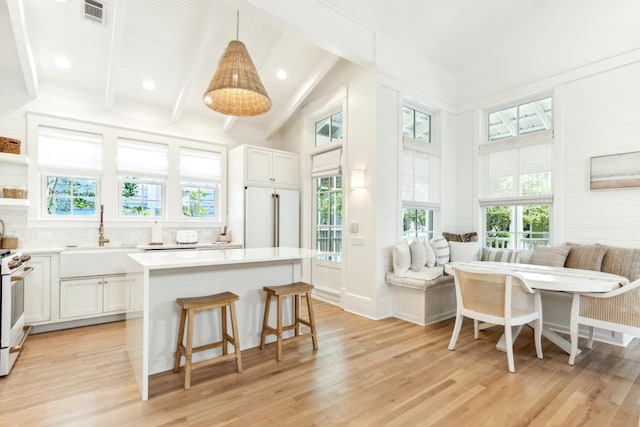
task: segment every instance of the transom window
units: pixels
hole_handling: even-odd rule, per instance
[[[421,112],[410,107],[404,106],[402,110],[403,116],[403,136],[422,142],[429,143],[431,142],[431,115]]]
[[[517,105],[488,114],[488,137],[489,141],[518,136],[538,131],[551,129],[552,123],[552,97],[542,99]]]
[[[343,138],[343,114],[341,111],[315,122],[315,146],[319,147],[341,139]]]

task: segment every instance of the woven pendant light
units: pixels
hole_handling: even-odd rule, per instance
[[[255,116],[265,113],[270,110],[272,103],[266,92],[255,67],[244,44],[236,39],[229,43],[221,59],[215,74],[203,96],[204,103],[207,107],[224,114],[236,116]],[[237,39],[239,27],[239,12],[238,10],[237,23]]]

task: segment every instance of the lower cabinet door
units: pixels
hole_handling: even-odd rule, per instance
[[[129,293],[130,279],[126,276],[107,276],[103,278],[103,313],[123,312],[128,309],[129,301]]]
[[[40,322],[51,321],[51,256],[32,256],[28,265],[33,267],[33,271],[25,278],[25,323],[30,324]]]
[[[102,278],[87,278],[85,279],[70,279],[60,280],[60,318],[66,318],[89,317],[103,312],[103,289]]]

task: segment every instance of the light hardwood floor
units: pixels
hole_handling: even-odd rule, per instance
[[[482,332],[479,340],[473,340],[472,322],[465,321],[455,352],[446,349],[453,326],[452,319],[425,328],[395,319],[374,321],[347,313],[334,306],[315,301],[314,305],[319,332],[319,350],[313,353],[310,339],[284,346],[282,363],[275,362],[275,344],[268,345],[266,350],[250,349],[242,352],[244,372],[237,374],[233,361],[194,370],[190,391],[183,391],[183,374],[162,373],[152,377],[150,401],[140,401],[124,347],[124,324],[115,323],[31,336],[11,375],[0,380],[0,426],[123,426],[204,425],[378,426],[527,426],[637,426],[640,412],[640,347],[636,340],[626,349],[595,342],[594,349],[581,356],[574,367],[567,365],[568,356],[543,338],[544,360],[536,359],[531,330],[527,328],[515,344],[516,374],[509,374],[505,354],[494,349],[501,329],[495,328]]]

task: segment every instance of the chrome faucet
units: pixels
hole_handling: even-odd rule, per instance
[[[99,238],[98,243],[100,247],[104,246],[105,243],[109,243],[111,241],[110,240],[104,237],[104,227],[103,220],[104,208],[102,204],[100,207],[100,217],[99,234]]]

